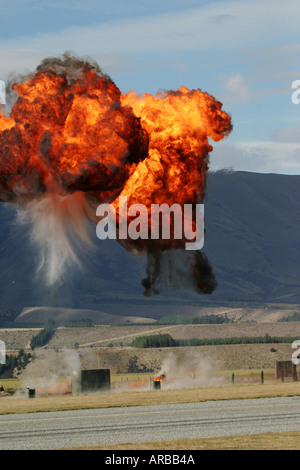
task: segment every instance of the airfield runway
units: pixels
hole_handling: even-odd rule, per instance
[[[20,414],[0,415],[0,450],[32,450],[66,448],[103,445],[112,445],[120,443],[136,443],[146,441],[155,441],[179,439],[252,434],[272,432],[300,431],[300,396],[284,398],[252,399],[217,401],[213,401],[197,403],[98,409],[84,410],[75,410],[59,412],[43,412],[27,414]]]

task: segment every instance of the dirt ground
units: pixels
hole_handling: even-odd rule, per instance
[[[90,328],[59,328],[45,349],[47,357],[52,357],[50,351],[73,351],[78,358],[83,368],[108,368],[117,373],[126,373],[130,362],[134,359],[138,368],[141,370],[159,371],[163,368],[178,368],[188,363],[196,370],[200,367],[206,370],[267,369],[275,368],[276,361],[291,360],[292,350],[290,343],[266,344],[250,344],[165,348],[145,349],[131,348],[130,345],[135,336],[164,333],[169,333],[176,339],[237,337],[248,336],[254,337],[268,335],[273,336],[283,336],[300,337],[300,322],[273,323],[242,323],[211,325],[178,325],[162,326],[154,325],[132,326],[106,326]],[[31,338],[39,332],[33,329],[7,330],[1,329],[0,338],[5,342],[7,351],[17,351],[22,348],[29,348]]]
[[[204,370],[208,373],[220,370],[255,369],[275,369],[276,361],[291,360],[291,355],[293,351],[290,344],[285,344],[253,344],[231,345],[203,346],[188,347],[141,349],[137,348],[104,348],[78,349],[82,363],[85,368],[101,367],[105,368],[109,368],[116,372],[124,373],[128,371],[128,365],[131,358],[136,357],[137,364],[141,369],[144,367],[149,370],[168,371],[173,368],[177,370],[181,368],[193,370],[197,371],[199,369]],[[277,350],[274,352],[271,351],[272,348]],[[102,355],[99,357],[98,352]]]
[[[300,322],[281,322],[259,323],[241,323],[243,322],[214,325],[210,324],[190,325],[150,325],[114,326],[99,326],[91,328],[58,328],[48,346],[55,349],[56,348],[93,347],[99,347],[108,346],[112,347],[129,346],[134,338],[138,336],[153,334],[170,334],[174,339],[209,338],[250,337],[264,336],[267,334],[271,336],[283,336],[300,337]],[[7,350],[17,350],[21,348],[29,348],[31,338],[38,333],[39,329],[0,329],[0,338],[5,342]]]

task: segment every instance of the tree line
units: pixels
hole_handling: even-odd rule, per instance
[[[216,324],[231,323],[234,322],[225,315],[223,316],[213,315],[207,315],[196,317],[189,316],[177,314],[171,314],[169,315],[165,315],[155,322],[158,324],[166,324],[164,325],[171,324]]]
[[[267,334],[262,337],[241,337],[198,339],[200,338],[184,339],[175,339],[169,334],[159,334],[157,335],[153,335],[137,337],[132,341],[131,346],[138,348],[156,348],[165,347],[196,346],[242,344],[253,344],[276,343],[291,343],[298,338],[294,337],[279,337],[271,336]]]
[[[0,364],[0,376],[5,376],[9,378],[13,377],[13,373],[14,369],[20,370],[24,369],[29,362],[32,356],[31,353],[27,353],[22,349],[20,349],[17,356],[13,355],[10,355],[6,354],[6,360],[5,364]]]
[[[56,327],[55,326],[55,321],[51,320],[49,320],[46,325],[37,335],[33,336],[30,342],[30,346],[32,350],[33,350],[38,347],[42,347],[46,345],[51,339],[53,336],[55,332]]]

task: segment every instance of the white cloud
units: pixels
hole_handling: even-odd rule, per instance
[[[300,5],[298,0],[286,0],[284,9],[281,2],[270,0],[240,1],[226,1],[209,3],[197,8],[148,16],[141,16],[81,27],[70,27],[51,33],[41,33],[34,36],[19,37],[9,40],[0,42],[0,49],[18,49],[21,43],[23,48],[37,50],[62,52],[66,49],[74,50],[80,54],[92,53],[103,53],[107,54],[155,51],[170,51],[199,50],[249,47],[249,43],[258,46],[270,36],[274,37],[286,34],[286,24],[288,23],[289,33],[298,34],[298,18],[300,11]]]
[[[291,128],[285,128],[277,129],[272,133],[271,138],[273,141],[280,142],[296,143],[300,144],[300,126],[298,125]]]
[[[299,174],[300,174],[300,143],[288,142],[260,141],[253,142],[238,142],[234,143],[222,142],[213,145],[214,150],[211,154],[210,161],[210,166],[212,170],[217,170],[226,168],[230,168],[236,171],[246,171],[262,173]]]
[[[251,101],[252,97],[252,93],[250,88],[247,83],[245,78],[239,73],[228,76],[226,83],[225,81],[225,86],[227,93],[223,98],[224,101],[232,103],[246,103]]]
[[[43,51],[35,50],[6,50],[0,49],[0,75],[1,79],[5,80],[12,74],[18,74],[16,73],[26,74],[30,73],[41,61],[44,57]]]

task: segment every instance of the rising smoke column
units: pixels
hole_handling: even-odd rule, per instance
[[[114,83],[93,61],[78,58],[69,54],[60,57],[45,59],[32,75],[16,82],[11,88],[17,97],[8,114],[0,114],[0,201],[17,204],[33,224],[32,237],[41,249],[41,267],[46,267],[47,281],[54,284],[67,266],[78,262],[79,245],[90,243],[86,222],[89,219],[96,223],[96,207],[103,202],[113,203],[119,215],[119,195],[127,196],[128,204],[144,204],[150,212],[151,204],[190,204],[194,206],[204,200],[209,154],[212,150],[208,137],[218,142],[231,132],[231,118],[221,109],[222,105],[211,96],[198,90],[184,88],[155,95],[136,96],[133,92],[123,95]],[[193,287],[197,292],[212,293],[216,284],[209,261],[201,251],[186,253],[183,247],[185,240],[164,240],[160,237],[155,240],[118,240],[126,249],[134,253],[147,253],[147,277],[143,282],[146,296],[157,293],[167,285],[178,287]]]

